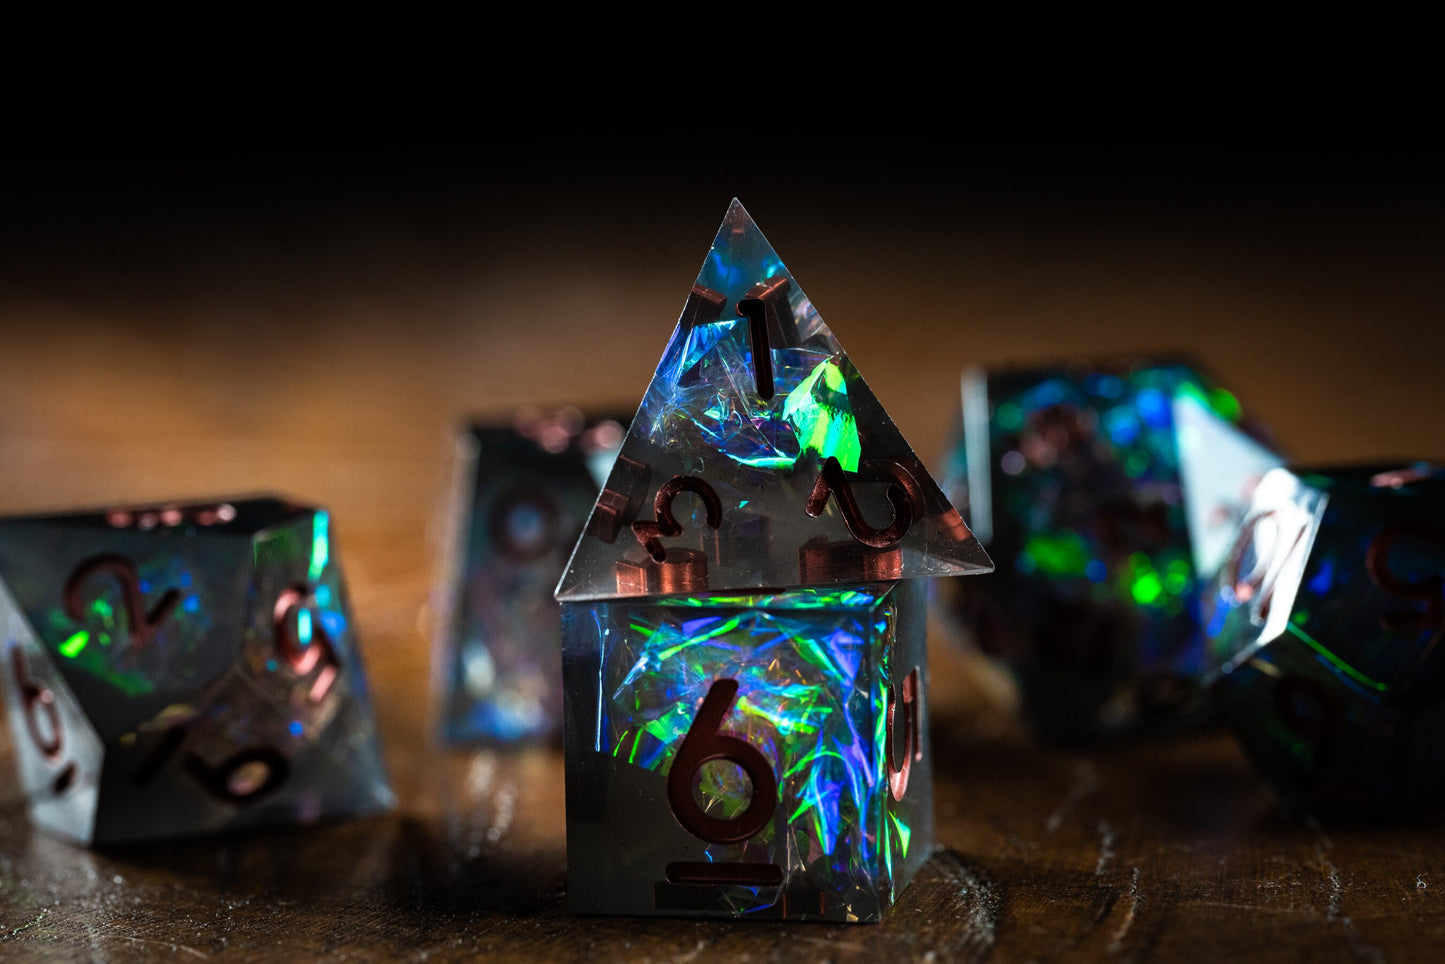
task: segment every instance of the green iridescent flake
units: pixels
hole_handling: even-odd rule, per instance
[[[997,406],[994,416],[995,423],[1001,432],[1010,433],[1018,431],[1024,425],[1024,413],[1019,404],[1012,402],[1004,402]]]
[[[1365,675],[1341,659],[1326,647],[1307,633],[1292,620],[1285,624],[1288,631],[1306,644],[1323,658],[1332,666],[1349,678],[1374,691],[1382,693],[1388,691],[1388,686]]]
[[[1193,572],[1191,564],[1183,558],[1176,558],[1169,561],[1165,567],[1164,588],[1170,595],[1180,595],[1189,588]]]
[[[791,610],[846,609],[869,609],[878,601],[878,594],[865,590],[845,589],[802,588],[777,593],[742,595],[677,596],[658,599],[658,604],[667,607],[682,607],[771,608],[784,606]],[[631,627],[634,631],[649,632],[646,627],[633,620]]]
[[[58,651],[67,658],[74,658],[89,644],[90,634],[85,630],[79,630],[67,639],[58,647]]]
[[[313,518],[312,550],[310,559],[309,578],[313,581],[320,579],[329,560],[329,514],[325,511],[317,511]]]
[[[299,558],[306,558],[302,540],[294,528],[286,527],[276,529],[258,534],[253,543],[253,561],[259,567],[264,565],[283,564]]]
[[[1022,553],[1023,558],[1028,561],[1032,569],[1051,576],[1077,576],[1084,575],[1091,557],[1088,547],[1078,533],[1071,531],[1054,533],[1037,533],[1029,536]]]
[[[861,445],[856,424],[848,397],[846,379],[838,362],[831,358],[823,361],[788,395],[783,407],[783,418],[792,424],[802,452],[815,452],[820,460],[833,456],[845,471],[857,472],[861,454]]]
[[[1220,388],[1215,388],[1209,395],[1210,406],[1221,416],[1231,421],[1237,421],[1241,413],[1241,407],[1236,397],[1227,390]]]

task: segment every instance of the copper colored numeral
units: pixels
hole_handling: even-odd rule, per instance
[[[1294,539],[1284,552],[1280,552],[1278,545],[1272,546],[1269,557],[1256,559],[1255,566],[1246,578],[1242,578],[1241,567],[1244,554],[1262,521],[1275,518],[1276,512],[1268,511],[1252,517],[1243,524],[1222,570],[1222,579],[1230,588],[1240,605],[1254,600],[1254,613],[1258,622],[1262,623],[1269,618],[1277,582],[1282,568],[1300,546],[1308,530],[1302,526],[1296,531]]]
[[[10,650],[12,671],[21,694],[28,732],[36,748],[46,760],[53,763],[61,757],[64,746],[64,739],[61,717],[52,692],[36,683],[30,678],[23,658],[18,647]],[[44,712],[49,724],[50,736],[43,734],[37,712]]]
[[[183,762],[185,769],[209,792],[219,800],[237,805],[252,804],[278,790],[289,777],[290,763],[279,751],[269,746],[259,745],[237,751],[217,766],[211,767],[194,754],[187,754]]]
[[[706,524],[713,529],[718,529],[721,523],[722,507],[720,498],[710,484],[702,478],[694,476],[675,476],[660,486],[654,501],[656,519],[635,521],[632,525],[634,535],[655,561],[663,562],[668,552],[661,542],[661,536],[674,537],[682,534],[683,528],[672,513],[672,502],[683,492],[691,492],[699,496],[703,501],[706,513]]]
[[[1425,609],[1384,614],[1379,617],[1379,625],[1387,632],[1437,632],[1445,627],[1445,599],[1441,595],[1445,582],[1438,573],[1414,582],[1402,579],[1391,570],[1388,557],[1393,546],[1403,539],[1417,539],[1436,547],[1445,546],[1445,538],[1435,531],[1423,525],[1407,522],[1388,525],[1378,533],[1368,546],[1365,559],[1366,568],[1372,582],[1389,595],[1423,604]]]
[[[755,380],[758,396],[765,401],[771,400],[775,393],[768,332],[767,327],[767,311],[765,303],[757,298],[747,298],[737,302],[737,315],[748,318],[749,323]]]
[[[149,612],[145,612],[145,602],[139,586],[139,578],[134,564],[123,557],[113,554],[103,554],[84,561],[75,569],[64,586],[63,597],[67,616],[78,622],[84,619],[85,607],[81,594],[81,587],[93,577],[108,574],[114,577],[121,588],[123,606],[126,612],[130,644],[137,649],[143,648],[151,642],[157,629],[181,600],[181,593],[173,588],[166,590]]]
[[[782,884],[784,877],[782,868],[775,864],[765,863],[700,861],[696,862],[672,862],[666,865],[665,873],[668,883],[683,885],[724,886],[776,886]]]
[[[211,795],[222,802],[238,805],[251,804],[278,790],[290,776],[290,761],[279,751],[269,746],[257,745],[237,751],[216,766],[211,766],[196,754],[188,752],[182,759],[182,768]],[[132,776],[132,783],[143,786],[151,783],[184,744],[187,732],[183,726],[175,725],[166,731],[157,745]]]
[[[837,459],[831,455],[825,460],[805,507],[808,515],[817,519],[824,512],[830,494],[834,498],[849,532],[857,541],[873,548],[882,549],[896,545],[908,531],[922,502],[921,491],[910,473],[900,464],[892,460],[866,463],[862,467],[872,474],[885,476],[890,482],[886,496],[894,511],[892,522],[884,529],[877,529],[867,523],[853,494],[850,483]]]
[[[889,789],[895,801],[901,801],[905,796],[913,762],[922,759],[919,716],[920,674],[918,667],[914,667],[903,681],[903,735],[900,761],[897,743],[895,713],[898,703],[894,687],[890,684],[888,694],[886,726],[885,754],[887,760]]]
[[[54,763],[62,757],[64,746],[64,732],[59,711],[52,691],[35,683],[29,676],[24,660],[18,648],[11,648],[11,668],[20,691],[28,733],[36,748],[47,762]],[[77,774],[76,765],[72,760],[55,777],[51,786],[52,792],[58,796],[70,788]],[[37,715],[37,711],[43,711],[49,723],[50,735],[48,739],[41,728]]]
[[[732,679],[720,679],[712,684],[675,756],[668,775],[667,792],[672,811],[681,826],[696,837],[711,843],[733,843],[743,841],[761,831],[772,817],[777,804],[777,783],[772,765],[760,750],[740,738],[718,731],[737,693],[739,683]],[[692,792],[693,779],[703,765],[713,760],[725,760],[738,766],[747,774],[752,786],[752,797],[746,809],[732,818],[722,819],[708,815],[697,803]]]
[[[320,702],[334,685],[341,664],[332,643],[319,621],[313,618],[310,642],[304,644],[300,641],[298,626],[301,611],[307,608],[308,587],[299,584],[288,587],[279,594],[273,610],[274,624],[274,638],[277,649],[289,668],[299,677],[305,677],[321,666],[307,696],[312,703]]]

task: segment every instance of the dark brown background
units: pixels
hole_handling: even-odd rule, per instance
[[[272,489],[327,503],[351,581],[400,809],[386,819],[101,855],[32,835],[14,787],[0,797],[0,955],[88,959],[535,958],[760,959],[1216,957],[1421,958],[1445,933],[1440,823],[1361,829],[1281,816],[1224,735],[1074,755],[1030,747],[1010,721],[1008,683],[947,644],[934,648],[939,853],[885,925],[864,928],[570,918],[565,912],[560,755],[549,750],[445,754],[426,742],[428,594],[455,420],[529,403],[634,404],[644,387],[728,199],[741,197],[925,460],[939,457],[963,365],[1186,349],[1208,366],[1305,462],[1439,454],[1445,203],[1428,107],[1435,53],[1417,24],[1260,10],[1235,17],[1124,15],[1112,22],[964,14],[955,22],[675,27],[602,12],[559,37],[557,21],[503,31],[488,22],[185,13],[18,26],[5,36],[7,140],[0,193],[0,513]]]

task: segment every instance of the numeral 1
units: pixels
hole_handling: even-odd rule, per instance
[[[902,682],[903,732],[901,755],[897,750],[895,714],[898,704],[894,687],[890,684],[887,703],[885,753],[887,763],[889,789],[895,801],[902,801],[907,790],[912,763],[922,759],[919,702],[920,694],[920,672],[918,667],[914,667]]]
[[[139,650],[151,643],[158,628],[181,600],[181,593],[173,588],[166,590],[147,614],[145,602],[139,586],[139,578],[134,563],[116,554],[103,554],[84,561],[74,570],[64,586],[63,597],[66,613],[72,619],[80,623],[85,617],[85,605],[81,595],[82,586],[93,577],[107,574],[113,576],[121,588],[123,607],[126,613],[130,644]]]
[[[756,389],[759,397],[765,401],[770,401],[775,393],[769,339],[767,327],[767,305],[759,298],[747,298],[737,302],[737,314],[748,319],[749,323]]]

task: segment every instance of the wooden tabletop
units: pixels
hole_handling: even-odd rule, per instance
[[[1012,719],[1010,682],[948,638],[932,639],[938,851],[883,925],[860,926],[574,917],[566,912],[562,763],[559,749],[445,751],[431,742],[426,700],[430,592],[456,420],[533,403],[636,404],[732,192],[741,197],[917,450],[932,463],[942,450],[963,365],[1181,349],[1195,354],[1305,462],[1441,454],[1442,206],[1431,190],[1379,176],[1204,178],[1157,191],[1109,179],[1089,188],[931,165],[912,182],[836,176],[823,185],[750,178],[679,185],[646,165],[607,186],[504,165],[480,174],[428,171],[341,183],[322,178],[180,188],[148,179],[11,196],[0,264],[0,513],[275,490],[327,504],[352,591],[398,806],[392,816],[101,854],[32,832],[13,781],[0,790],[0,957],[35,959],[411,960],[498,959],[734,960],[1424,959],[1445,939],[1445,827],[1437,818],[1403,827],[1344,827],[1279,812],[1226,733],[1079,753],[1031,746]],[[11,767],[9,735],[0,738],[0,773]]]

